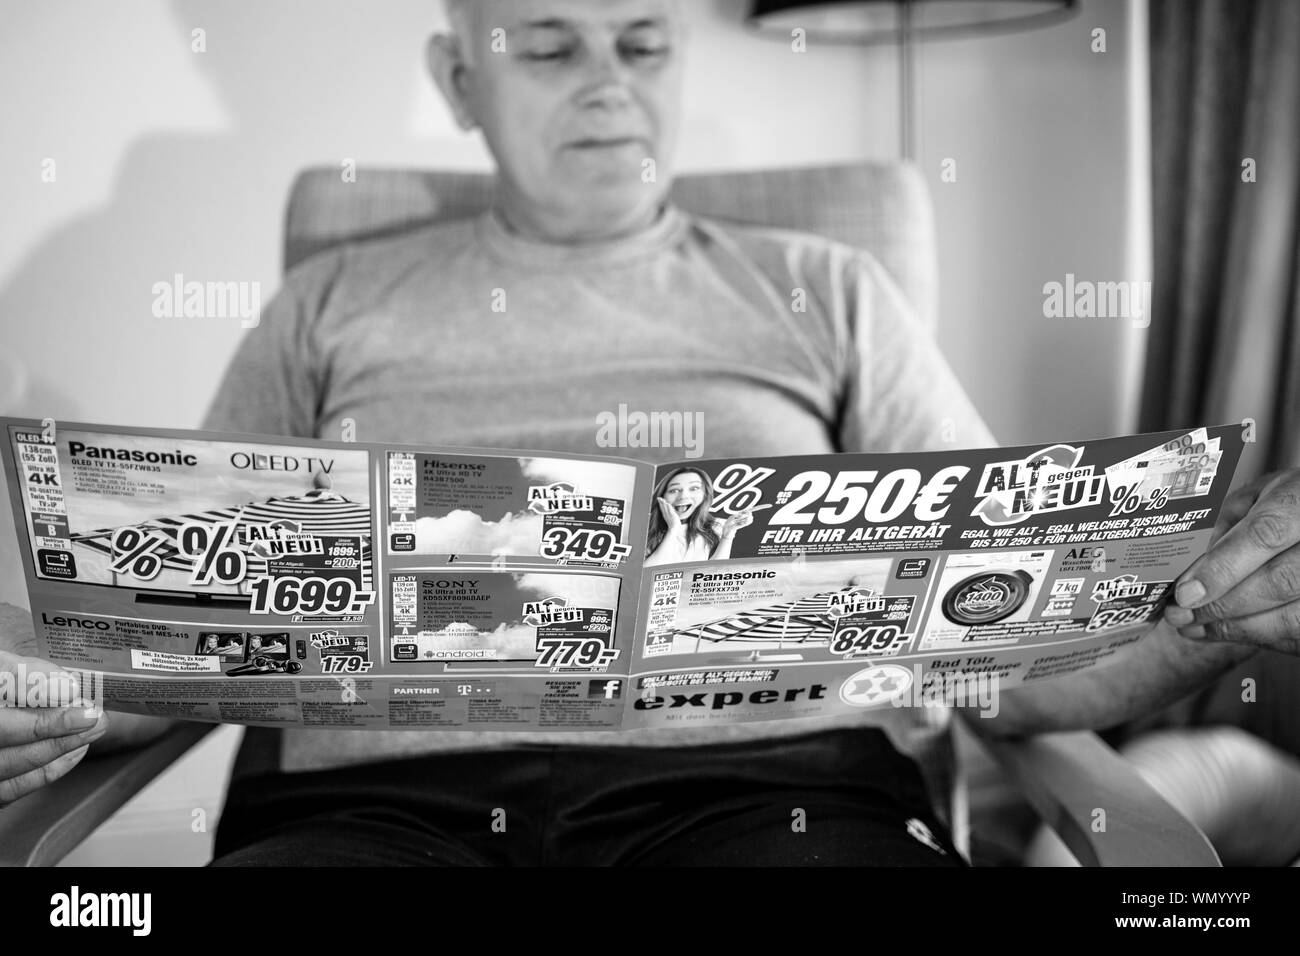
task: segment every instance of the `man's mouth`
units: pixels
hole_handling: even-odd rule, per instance
[[[567,144],[568,148],[597,150],[602,149],[612,149],[643,144],[643,140],[638,137],[591,137],[574,140]]]

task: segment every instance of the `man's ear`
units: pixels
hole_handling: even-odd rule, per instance
[[[458,38],[453,35],[440,33],[432,35],[426,47],[426,61],[431,77],[441,92],[459,126],[464,130],[471,130],[479,125],[470,107],[466,87],[468,69],[461,51]]]

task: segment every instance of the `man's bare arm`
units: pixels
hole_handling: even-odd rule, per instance
[[[1103,665],[1073,675],[1015,687],[999,694],[995,716],[981,716],[975,707],[962,708],[959,712],[976,733],[997,737],[1021,736],[1044,732],[1106,728],[1158,710],[1209,683],[1255,652],[1256,648],[1232,644],[1193,642],[1182,637],[1162,619],[1126,658],[1113,665]]]

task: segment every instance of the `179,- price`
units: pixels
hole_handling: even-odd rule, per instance
[[[359,655],[333,655],[321,657],[322,674],[339,674],[366,673],[371,670],[372,664]]]
[[[793,476],[776,500],[783,505],[770,517],[769,524],[807,525],[816,521],[822,524],[839,524],[858,519],[874,522],[894,521],[912,506],[917,521],[933,521],[944,517],[948,509],[948,500],[952,492],[969,471],[968,467],[955,465],[942,468],[923,483],[921,473],[914,469],[898,469],[887,473],[877,481],[879,473],[874,470],[840,471],[833,476],[826,471],[810,470]]]
[[[273,579],[261,578],[251,584],[252,605],[249,612],[256,614],[320,614],[337,615],[362,613],[375,599],[374,591],[359,591],[354,582],[347,578],[336,578],[329,580],[319,577],[300,578],[288,576]]]

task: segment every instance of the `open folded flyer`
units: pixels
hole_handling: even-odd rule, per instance
[[[847,454],[686,461],[658,466],[626,459],[548,453],[333,442],[4,419],[4,466],[18,527],[40,657],[98,677],[109,708],[188,719],[274,726],[462,730],[602,730],[829,715],[912,703],[975,677],[1009,687],[1115,662],[1151,629],[1180,574],[1205,550],[1243,445],[1239,426],[1021,447],[900,454]]]

